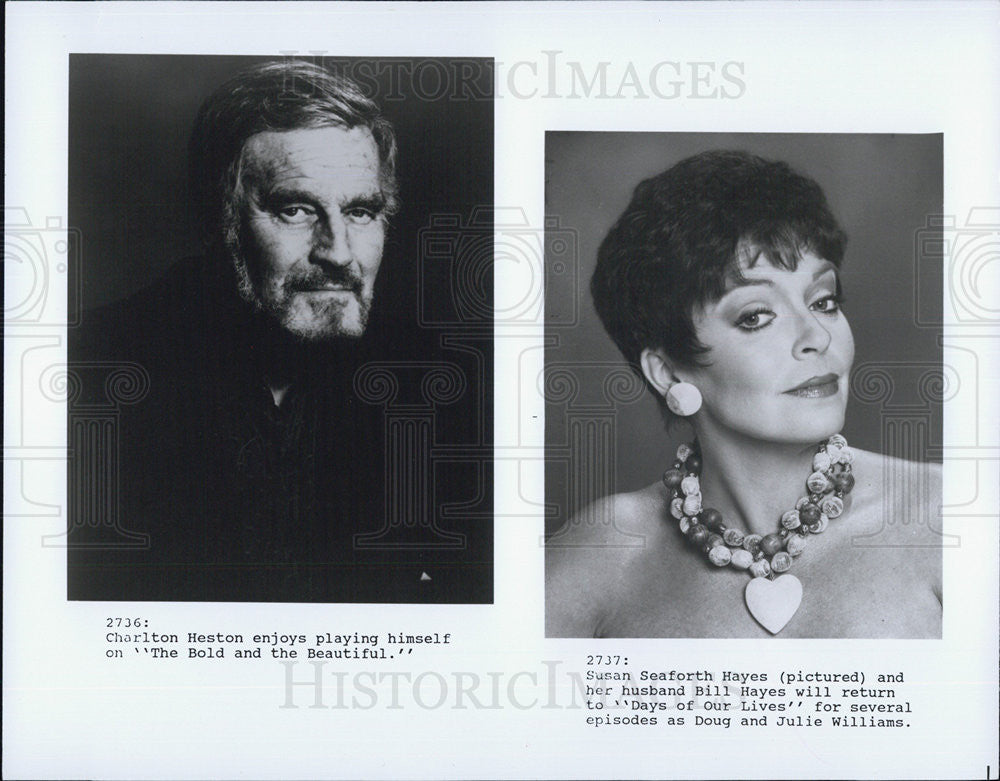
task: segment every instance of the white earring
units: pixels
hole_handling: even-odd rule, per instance
[[[676,382],[668,389],[665,396],[667,406],[673,414],[683,417],[691,416],[699,410],[702,404],[702,395],[695,385],[685,382]]]

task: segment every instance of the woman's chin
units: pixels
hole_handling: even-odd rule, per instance
[[[780,427],[792,435],[797,434],[802,441],[819,441],[841,432],[845,422],[845,401],[837,395],[822,399],[795,399],[792,405],[788,405]],[[807,402],[800,405],[799,401]]]
[[[841,412],[827,415],[816,414],[799,420],[790,420],[783,428],[788,441],[805,444],[820,442],[842,431],[844,424],[844,416]]]
[[[706,439],[711,439],[715,429],[722,437],[727,428],[738,436],[758,441],[786,444],[814,444],[842,431],[845,420],[845,401],[836,396],[825,399],[781,399],[778,403],[765,399],[759,399],[757,403],[739,408],[732,407],[721,414],[715,413],[707,404],[702,413],[704,417],[703,425],[696,424],[696,430]]]

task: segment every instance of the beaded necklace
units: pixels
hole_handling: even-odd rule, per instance
[[[798,500],[795,507],[782,514],[777,532],[765,535],[747,534],[726,525],[720,512],[711,508],[703,508],[699,478],[702,462],[698,442],[679,445],[674,466],[663,473],[663,483],[671,493],[670,512],[689,542],[704,552],[711,563],[719,567],[731,566],[749,572],[751,579],[745,590],[745,598],[750,614],[773,635],[780,632],[796,612],[802,600],[802,584],[794,575],[785,574],[804,549],[809,535],[824,532],[830,520],[838,518],[844,511],[844,499],[854,486],[852,470],[853,454],[843,436],[836,434],[819,446],[812,462],[813,471],[806,482],[807,493]]]

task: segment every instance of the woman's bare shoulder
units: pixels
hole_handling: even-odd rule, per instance
[[[940,464],[905,460],[866,451],[855,451],[853,470],[856,481],[849,512],[844,515],[856,539],[884,551],[892,550],[904,557],[908,571],[923,573],[940,599],[941,589],[941,551],[943,541],[941,527],[942,468]]]
[[[549,538],[549,543],[564,543],[558,547],[586,545],[591,546],[602,546],[616,541],[623,534],[644,534],[662,523],[661,516],[666,509],[665,490],[657,483],[633,492],[611,495],[598,500],[580,511]]]
[[[880,453],[855,448],[851,448],[853,456],[853,467],[854,472],[882,470],[882,472],[906,474],[916,472],[936,473],[940,477],[941,465],[933,462],[905,459]]]
[[[942,485],[942,466],[937,463],[912,461],[863,450],[854,450],[853,472],[855,479],[854,499],[860,506],[869,507],[878,504],[887,512],[908,516],[920,516],[926,521],[940,516]]]
[[[582,510],[546,541],[546,637],[593,637],[603,617],[613,610],[617,598],[625,590],[630,566],[647,548],[653,538],[663,533],[662,517],[666,507],[664,489],[656,484],[638,491],[605,497]]]

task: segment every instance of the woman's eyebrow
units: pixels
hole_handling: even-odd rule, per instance
[[[830,272],[836,273],[837,269],[833,263],[829,261],[823,261],[823,265],[812,274],[814,280],[818,279],[822,276]]]
[[[719,300],[723,300],[731,294],[742,289],[753,286],[763,286],[774,287],[774,282],[770,279],[740,277],[742,278],[732,277],[726,280],[725,288]]]
[[[749,286],[759,285],[773,286],[774,282],[769,279],[748,277],[744,276],[740,277],[731,276],[727,279],[726,286],[726,291]],[[836,272],[836,268],[830,261],[824,261],[823,265],[812,273],[811,277],[813,281],[817,280],[826,274],[832,272]]]
[[[762,278],[730,276],[726,281],[725,289],[719,301],[726,298],[732,293],[745,288],[753,286],[759,286],[774,287],[773,280]],[[824,276],[830,273],[836,273],[836,266],[829,261],[825,261],[823,265],[812,273],[810,281],[814,283]]]

